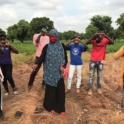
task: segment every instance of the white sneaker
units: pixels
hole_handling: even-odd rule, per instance
[[[10,94],[7,92],[6,91],[5,96],[8,96]]]
[[[18,95],[18,91],[16,91],[12,92],[16,95]]]
[[[88,96],[89,94],[91,97],[92,93],[92,90],[89,90],[88,92]]]

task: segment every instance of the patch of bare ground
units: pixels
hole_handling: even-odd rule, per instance
[[[110,59],[108,58],[105,62],[103,74],[102,91],[103,92],[100,96],[97,92],[96,85],[96,74],[94,80],[93,95],[88,97],[87,93],[89,73],[89,63],[85,62],[83,67],[82,80],[81,91],[78,95],[76,92],[76,71],[75,73],[72,85],[71,91],[70,93],[66,95],[66,110],[67,114],[66,117],[62,117],[61,118],[59,114],[52,115],[44,109],[41,113],[37,114],[33,114],[36,107],[44,107],[42,106],[44,95],[44,90],[41,88],[42,74],[43,69],[41,68],[37,75],[35,80],[34,85],[30,92],[26,92],[27,85],[30,74],[32,69],[32,65],[27,63],[22,64],[18,66],[15,66],[13,72],[13,76],[17,86],[19,94],[18,95],[14,95],[12,91],[10,86],[9,85],[10,91],[10,95],[8,96],[4,96],[4,88],[3,91],[3,108],[4,116],[5,116],[3,120],[0,120],[0,124],[124,124],[124,114],[120,107],[122,97],[122,93],[120,91],[116,91],[118,78],[119,76],[121,60],[116,61],[112,58]],[[23,113],[21,117],[22,118],[16,119],[14,116],[17,110],[24,112]],[[67,84],[67,80],[65,80],[65,85]]]

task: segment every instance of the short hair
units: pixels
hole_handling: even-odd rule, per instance
[[[73,36],[73,39],[77,38],[81,39],[80,35],[76,34]]]
[[[0,37],[2,37],[6,38],[6,35],[4,34],[0,34]]]
[[[98,32],[103,31],[105,32],[105,29],[101,27],[101,28],[98,29]]]

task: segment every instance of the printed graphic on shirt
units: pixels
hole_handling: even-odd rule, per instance
[[[73,49],[72,50],[72,54],[74,55],[78,55],[79,53],[79,49],[75,48]]]
[[[5,50],[9,50],[9,47],[5,47]]]

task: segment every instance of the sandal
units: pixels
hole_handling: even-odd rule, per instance
[[[52,110],[50,112],[51,115],[55,114],[55,112],[56,111]]]
[[[66,112],[61,112],[60,116],[63,117],[67,116],[66,115]]]

